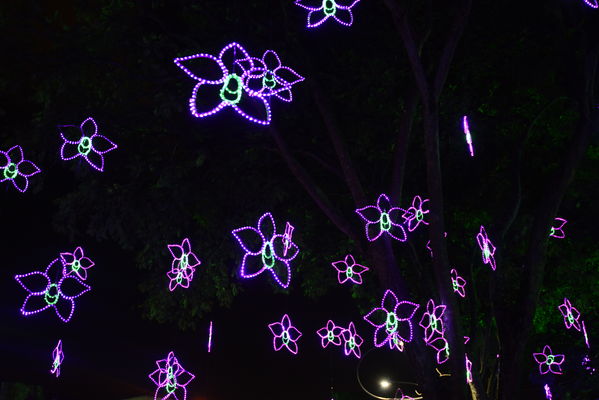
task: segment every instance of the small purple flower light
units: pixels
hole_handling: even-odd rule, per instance
[[[326,326],[321,328],[316,332],[321,339],[321,344],[324,349],[330,344],[337,346],[340,346],[342,343],[341,339],[341,335],[344,330],[342,327],[338,326],[331,320],[329,320]]]
[[[350,322],[349,327],[342,332],[344,343],[344,354],[347,356],[353,353],[357,358],[361,358],[361,352],[360,347],[363,342],[363,338],[359,335],[357,333],[353,322]]]
[[[535,360],[539,365],[539,372],[544,375],[550,372],[554,374],[562,374],[561,365],[565,359],[565,355],[553,355],[550,346],[545,345],[542,353],[532,353]]]
[[[187,391],[186,386],[196,377],[184,369],[180,364],[172,351],[168,355],[166,359],[156,361],[157,369],[148,376],[157,385],[154,400],[168,400],[166,399],[182,400],[186,400]]]
[[[382,194],[378,197],[376,206],[367,206],[355,210],[366,223],[365,228],[367,240],[372,241],[378,239],[384,232],[394,239],[402,242],[407,240],[406,233],[402,224],[398,222],[406,210],[398,207],[391,207],[389,198],[386,194]]]
[[[494,272],[496,269],[496,264],[494,256],[496,249],[490,240],[485,230],[484,226],[481,225],[480,230],[476,237],[477,242],[482,252],[482,259],[484,264],[489,264]]]
[[[332,263],[333,267],[337,270],[338,274],[338,282],[342,284],[349,280],[350,281],[356,284],[363,284],[361,273],[370,270],[366,267],[356,263],[354,257],[351,255],[347,255],[344,260],[336,261]]]
[[[442,317],[445,311],[446,307],[445,305],[441,305],[435,306],[434,300],[430,299],[427,303],[426,311],[423,315],[419,323],[420,326],[424,329],[425,333],[424,340],[426,344],[432,341],[433,337],[437,334],[443,337],[444,333],[444,329]]]
[[[465,286],[467,283],[465,279],[459,276],[456,270],[454,269],[453,268],[450,272],[452,284],[452,287],[454,292],[459,294],[462,298],[465,298]]]
[[[307,28],[314,28],[319,26],[331,17],[344,26],[351,26],[353,22],[353,15],[351,10],[360,0],[296,0],[295,4],[309,11],[307,18]]]
[[[374,346],[381,347],[393,339],[398,339],[406,343],[411,342],[413,335],[413,329],[411,320],[419,306],[418,304],[408,301],[398,301],[397,297],[393,291],[387,290],[382,299],[380,307],[375,308],[363,317],[369,323],[376,328],[374,335]]]
[[[95,265],[94,262],[87,257],[85,257],[82,247],[77,247],[73,253],[60,253],[60,257],[63,265],[63,275],[68,276],[73,274],[78,276],[82,280],[86,280],[87,276],[87,270]]]
[[[563,230],[564,225],[567,223],[567,220],[557,217],[554,220],[556,221],[558,226],[550,228],[550,232],[549,236],[552,237],[557,238],[561,238],[559,239],[565,238],[565,234]]]
[[[20,145],[16,145],[5,152],[0,150],[0,182],[11,181],[14,187],[21,192],[25,192],[28,187],[29,180],[28,178],[40,172],[40,169],[32,162],[24,159],[23,151]]]
[[[62,363],[64,359],[64,355],[62,349],[62,342],[63,341],[59,340],[57,345],[54,349],[52,353],[52,367],[50,371],[51,374],[56,374],[54,375],[58,378],[60,375],[60,370]]]
[[[297,341],[302,335],[302,333],[292,325],[289,317],[286,313],[280,322],[271,323],[268,326],[274,336],[273,339],[273,347],[275,351],[279,351],[282,347],[286,347],[289,351],[295,355],[298,351]]]
[[[94,119],[90,117],[81,123],[79,127],[72,125],[63,125],[59,126],[61,139],[63,139],[63,143],[61,147],[61,158],[65,161],[81,157],[90,165],[97,170],[102,172],[104,167],[104,154],[116,149],[117,145],[104,136],[98,134],[98,128]]]
[[[567,329],[574,327],[577,331],[581,331],[581,325],[579,321],[580,316],[580,312],[576,308],[571,305],[570,300],[564,297],[564,303],[557,307],[560,311],[564,318],[564,322]]]
[[[180,245],[174,244],[169,244],[168,248],[173,258],[171,269],[167,274],[167,275],[170,280],[169,285],[169,289],[171,292],[178,286],[185,288],[189,288],[190,283],[193,278],[195,267],[201,264],[201,262],[191,250],[189,239],[185,238]]]
[[[409,209],[404,212],[403,217],[406,223],[410,232],[414,231],[419,225],[421,223],[428,225],[428,224],[424,219],[424,215],[429,213],[429,210],[423,208],[425,203],[429,201],[428,199],[423,200],[418,195],[413,198],[412,205]]]
[[[446,362],[449,358],[450,354],[449,347],[448,343],[444,336],[438,336],[438,337],[427,343],[427,345],[433,348],[436,352],[436,358],[438,364],[442,364]]]

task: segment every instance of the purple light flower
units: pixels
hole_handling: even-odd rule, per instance
[[[247,59],[239,60],[236,62],[244,71],[244,83],[250,95],[267,97],[274,96],[283,101],[288,102],[292,102],[292,97],[291,86],[304,80],[305,79],[292,69],[282,65],[277,53],[272,50],[267,50],[264,54],[261,59],[251,57]]]
[[[23,151],[20,145],[16,145],[5,152],[0,150],[0,170],[2,171],[0,174],[0,182],[11,181],[14,187],[21,192],[25,192],[28,187],[29,180],[28,178],[40,172],[40,169],[32,162],[24,159]]]
[[[428,199],[422,200],[420,196],[415,196],[412,201],[412,205],[409,209],[404,212],[403,217],[407,225],[410,232],[414,231],[419,225],[421,223],[428,225],[428,224],[424,219],[424,215],[429,213],[429,210],[423,208],[425,203],[429,201]]]
[[[284,288],[288,288],[291,278],[291,273],[289,262],[297,256],[300,248],[283,234],[277,234],[275,222],[271,213],[265,213],[258,221],[257,228],[247,226],[233,230],[232,233],[239,243],[245,252],[241,265],[240,274],[242,278],[252,278],[260,274],[265,271],[269,271],[277,283]]]
[[[21,313],[25,316],[38,313],[49,308],[54,308],[57,316],[65,323],[69,321],[73,314],[75,306],[74,299],[86,292],[90,290],[90,286],[84,283],[78,278],[74,276],[67,276],[63,275],[63,263],[57,258],[50,263],[44,272],[36,271],[21,275],[16,275],[15,278],[24,289],[29,293],[26,298],[21,309]]]
[[[185,400],[187,393],[186,386],[196,377],[184,369],[180,364],[172,351],[168,355],[166,359],[156,361],[157,369],[148,376],[157,385],[154,400],[165,400],[169,399],[178,400]]]
[[[489,239],[484,227],[481,224],[480,230],[476,237],[477,242],[482,252],[482,259],[484,264],[489,264],[494,272],[496,269],[496,264],[494,256],[496,249]]]
[[[467,383],[472,383],[473,379],[472,378],[472,363],[469,359],[467,354],[465,354],[465,358],[466,374],[466,379]]]
[[[397,332],[394,332],[391,336],[390,340],[387,343],[390,349],[393,350],[397,350],[401,352],[405,351],[404,350],[404,343],[398,336]]]
[[[369,270],[367,267],[361,265],[356,263],[354,257],[351,255],[347,255],[344,260],[337,261],[332,263],[333,267],[337,270],[338,274],[338,282],[342,284],[349,280],[350,281],[356,284],[362,284],[362,273]]]
[[[553,355],[550,346],[545,345],[542,353],[532,353],[535,360],[539,365],[539,370],[540,374],[546,374],[550,372],[554,374],[562,374],[561,365],[565,359],[565,355]]]
[[[436,351],[436,355],[437,363],[442,364],[446,362],[449,358],[450,354],[449,347],[448,343],[444,336],[440,336],[427,343],[427,346],[431,347]]]
[[[403,226],[398,222],[405,210],[398,207],[391,207],[388,195],[382,194],[378,198],[376,206],[368,206],[355,210],[366,223],[365,228],[366,236],[369,241],[377,240],[384,232],[394,239],[402,242],[408,240]]]
[[[324,349],[330,344],[337,346],[341,345],[342,343],[341,339],[341,335],[344,330],[342,327],[338,326],[331,320],[329,320],[326,326],[321,328],[316,332],[321,339],[321,344]]]
[[[60,253],[60,257],[63,265],[63,275],[66,276],[72,275],[76,275],[82,280],[87,280],[87,270],[95,265],[94,262],[87,257],[85,257],[82,247],[77,247],[73,253]]]
[[[239,43],[232,42],[223,48],[217,57],[207,54],[198,54],[174,59],[175,64],[182,69],[185,73],[198,82],[194,88],[189,102],[191,114],[198,118],[204,118],[215,114],[225,108],[230,107],[243,117],[252,122],[263,125],[270,125],[271,111],[267,99],[254,92],[250,92],[244,83],[246,71],[242,71],[241,75],[236,74],[236,68],[243,69],[236,61],[249,60],[248,70],[253,69],[253,62],[246,50]]]
[[[189,288],[190,283],[193,278],[195,267],[201,264],[200,260],[197,257],[191,250],[189,239],[185,238],[180,245],[174,244],[169,244],[168,248],[173,258],[171,269],[167,274],[167,275],[170,280],[169,285],[169,289],[171,292],[178,286],[185,288]]]
[[[60,376],[60,368],[64,359],[64,355],[62,349],[62,342],[60,339],[57,345],[54,349],[52,353],[52,367],[50,371],[51,374],[55,374],[56,378]]]
[[[104,154],[116,149],[117,145],[104,136],[98,134],[98,128],[94,119],[90,117],[82,122],[80,126],[70,125],[64,125],[58,126],[60,130],[60,135],[63,140],[61,148],[61,158],[65,161],[81,157],[87,161],[89,165],[99,171],[103,171],[104,165]]]
[[[357,334],[353,322],[350,322],[349,327],[342,332],[344,343],[344,354],[347,356],[353,353],[357,358],[361,358],[361,352],[360,347],[363,342],[363,338]]]
[[[565,234],[563,230],[564,225],[567,223],[567,220],[557,217],[554,220],[556,221],[558,226],[554,227],[551,227],[549,236],[552,237],[557,238],[561,238],[559,239],[565,238]]]
[[[351,11],[352,7],[360,1],[358,0],[296,0],[295,4],[310,11],[309,12],[307,18],[307,27],[310,28],[318,27],[328,19],[332,17],[339,23],[345,26],[350,26],[353,22],[353,15]]]
[[[581,331],[582,327],[579,321],[580,316],[580,312],[576,308],[571,305],[570,301],[566,298],[564,298],[564,303],[558,307],[559,311],[560,311],[564,318],[564,322],[567,329],[574,327],[577,331]]]
[[[273,346],[275,351],[279,351],[282,347],[286,347],[292,354],[297,354],[298,350],[297,340],[302,336],[301,332],[292,325],[289,317],[286,313],[280,322],[271,323],[268,326],[274,336],[273,339]]]
[[[437,334],[443,337],[444,333],[444,329],[442,317],[445,311],[446,307],[445,305],[441,305],[435,306],[434,300],[430,299],[427,303],[426,311],[423,315],[419,324],[423,328],[425,332],[424,340],[427,344],[432,341],[433,337]]]
[[[375,308],[362,318],[364,319],[376,328],[374,335],[374,346],[381,347],[395,338],[407,343],[411,342],[413,335],[413,329],[411,319],[420,305],[409,301],[403,301],[399,302],[393,291],[387,290],[382,298],[381,307]]]
[[[459,294],[462,298],[465,298],[465,286],[467,283],[465,279],[459,276],[456,270],[454,269],[453,268],[450,272],[452,284],[452,287],[454,292]]]

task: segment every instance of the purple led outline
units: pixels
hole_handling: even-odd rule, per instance
[[[464,115],[463,120],[463,129],[466,139],[471,157],[474,157],[474,153],[471,133],[469,128],[468,117]]]
[[[565,234],[563,230],[564,225],[567,223],[567,220],[557,217],[553,220],[557,222],[558,222],[559,226],[553,227],[553,225],[550,229],[550,233],[549,236],[552,237],[556,238],[561,239],[565,238]]]
[[[590,7],[595,9],[599,8],[599,1],[595,0],[584,0],[585,3]]]
[[[564,362],[565,358],[564,354],[558,355],[554,355],[549,345],[545,345],[542,353],[533,353],[533,357],[539,365],[539,370],[540,374],[544,375],[550,372],[554,374],[562,374],[561,368],[561,364]]]
[[[391,340],[398,339],[405,343],[411,342],[413,335],[413,328],[411,320],[420,305],[409,301],[403,301],[399,302],[395,293],[391,290],[386,290],[381,302],[381,306],[373,309],[362,318],[376,328],[374,335],[374,345],[381,348]],[[402,322],[402,328],[409,329],[409,335],[404,335],[404,332],[397,332]]]
[[[302,336],[301,332],[291,324],[289,316],[285,314],[280,322],[271,323],[268,326],[273,335],[273,347],[275,351],[279,351],[284,347],[293,354],[297,354],[298,350],[297,340]]]
[[[235,229],[231,232],[245,252],[241,265],[240,274],[242,278],[252,278],[257,276],[267,270],[270,271],[276,282],[283,288],[288,288],[291,280],[291,270],[289,264],[299,253],[299,249],[295,243],[289,239],[285,239],[285,234],[276,234],[276,225],[271,213],[267,212],[260,217],[258,221],[257,228],[247,226]],[[252,243],[243,238],[246,234],[250,234],[259,245],[252,247]],[[283,253],[285,245],[292,254],[285,256]]]
[[[581,332],[581,325],[579,321],[580,317],[580,312],[574,307],[570,303],[569,299],[564,298],[564,303],[557,307],[564,318],[564,323],[567,329],[574,327],[577,331]]]
[[[485,230],[484,226],[481,225],[479,233],[475,236],[482,253],[482,259],[484,264],[489,264],[494,272],[496,269],[496,264],[494,256],[496,249],[490,240]]]
[[[92,117],[88,117],[78,127],[74,125],[59,125],[60,133],[63,143],[60,150],[60,154],[63,161],[66,161],[81,157],[91,166],[102,173],[104,166],[104,154],[116,149],[117,145],[104,136],[98,134],[98,128],[96,122]]]
[[[70,320],[74,312],[75,304],[74,300],[92,288],[75,276],[63,276],[63,265],[59,257],[50,263],[44,272],[36,271],[21,275],[16,275],[15,279],[28,293],[20,311],[25,316],[36,314],[49,308],[54,308],[56,315],[65,323]],[[73,293],[63,293],[63,285],[67,286],[67,290]],[[42,283],[41,287],[34,285]]]
[[[465,286],[468,282],[463,278],[459,276],[456,269],[451,269],[450,273],[451,277],[453,291],[463,298],[465,298],[466,294],[465,293]]]
[[[429,341],[426,345],[433,348],[436,352],[436,360],[439,365],[444,363],[448,360],[450,355],[448,342],[443,335],[441,335]]]
[[[585,323],[586,322],[582,321],[582,330],[585,341],[585,343],[588,349],[590,349],[590,346],[588,337],[586,329]]]
[[[466,376],[466,382],[468,383],[472,383],[473,379],[472,378],[472,363],[469,359],[467,353],[465,355]]]
[[[157,369],[147,376],[157,385],[154,397],[154,400],[165,400],[170,399],[181,400],[185,400],[187,395],[187,391],[186,387],[196,376],[185,370],[178,361],[173,352],[171,350],[166,359],[156,361]]]
[[[316,332],[321,340],[321,344],[322,348],[326,348],[330,344],[337,346],[340,346],[342,343],[341,336],[345,328],[338,326],[330,319],[325,326],[321,328]]]
[[[356,263],[354,257],[349,253],[344,260],[336,261],[330,264],[337,270],[338,274],[338,281],[340,285],[348,281],[352,282],[359,285],[363,282],[361,274],[369,270],[370,269],[362,265]]]
[[[403,242],[407,240],[407,236],[404,227],[399,223],[393,222],[399,220],[407,210],[397,207],[391,207],[389,198],[386,194],[382,194],[378,197],[376,206],[369,205],[355,210],[356,213],[366,222],[365,229],[367,240],[371,242],[379,238],[384,232],[394,239]]]
[[[272,50],[267,50],[263,55],[261,59],[252,57],[236,61],[236,64],[242,68],[244,72],[244,84],[248,92],[252,96],[275,97],[284,102],[292,102],[292,93],[291,89],[293,85],[306,79],[289,67],[283,66],[277,53]],[[272,82],[274,86],[269,86],[267,82]]]
[[[60,375],[60,368],[64,359],[64,354],[62,350],[62,342],[63,341],[59,340],[57,345],[54,349],[52,353],[52,367],[50,371],[50,373],[56,375],[54,376],[58,378]]]
[[[80,279],[84,281],[87,279],[87,270],[95,265],[95,264],[92,260],[85,256],[83,248],[79,246],[71,253],[65,252],[60,254],[60,258],[63,265],[63,275],[65,276],[76,275]]]
[[[552,394],[549,386],[547,385],[549,384],[545,384],[544,387],[544,389],[546,397],[547,400],[551,400],[552,398]]]
[[[286,257],[289,250],[291,246],[289,245],[292,241],[292,239],[294,228],[289,222],[286,222],[286,226],[284,234],[284,251],[283,255]]]
[[[322,0],[321,5],[319,6],[314,6],[310,3],[317,3],[317,1],[311,0],[295,0],[295,4],[309,11],[307,18],[307,28],[313,28],[318,27],[331,17],[344,26],[351,26],[353,22],[353,16],[351,9],[361,0]],[[341,15],[339,15],[339,11],[341,11]]]
[[[209,326],[209,330],[208,347],[208,353],[212,352],[211,351],[212,343],[213,327],[213,323],[211,320]]]
[[[344,342],[344,355],[348,356],[353,353],[356,358],[361,358],[361,352],[360,348],[364,341],[362,337],[357,334],[355,326],[351,321],[348,328],[343,330],[342,335]]]
[[[171,270],[167,272],[167,277],[170,279],[169,284],[169,289],[171,292],[178,286],[188,289],[195,271],[195,267],[201,264],[201,262],[193,252],[192,253],[190,242],[188,238],[184,238],[181,245],[173,244],[169,244],[168,248],[173,258]]]
[[[418,227],[421,222],[426,225],[430,224],[424,220],[424,215],[429,213],[430,211],[423,208],[425,203],[429,201],[429,199],[422,200],[422,198],[418,195],[413,198],[411,207],[406,210],[402,216],[407,224],[408,229],[411,233]]]
[[[466,336],[464,336],[464,344],[466,344],[470,341],[470,337]]]
[[[27,190],[29,183],[29,178],[41,171],[34,163],[28,160],[24,159],[24,155],[21,146],[17,145],[6,151],[0,151],[0,182],[11,181],[15,188],[22,193]]]
[[[424,340],[426,344],[429,344],[433,339],[436,334],[442,336],[444,335],[444,326],[442,317],[447,306],[442,304],[437,306],[435,305],[434,300],[430,299],[427,303],[426,310],[423,314],[419,324],[424,330]]]
[[[249,60],[250,64],[249,69],[253,68],[253,63],[251,57],[243,47],[236,42],[232,42],[223,48],[217,57],[203,53],[193,55],[174,59],[174,63],[193,79],[198,81],[192,92],[189,102],[190,111],[193,116],[197,118],[204,118],[215,114],[225,108],[230,107],[234,109],[239,115],[251,122],[262,125],[269,125],[271,120],[271,109],[267,99],[264,97],[250,93],[245,85],[241,89],[241,98],[245,94],[258,102],[254,103],[263,105],[265,113],[265,118],[257,118],[251,115],[250,110],[245,110],[239,107],[237,103],[223,99],[219,96],[216,100],[220,102],[211,109],[201,112],[198,110],[196,100],[198,92],[203,85],[220,85],[224,87],[220,90],[224,90],[230,76],[235,75],[243,81],[245,77],[230,73],[223,60],[228,51],[232,51],[234,59],[231,68],[233,71],[236,61],[241,60]],[[205,79],[201,77],[184,64],[191,60],[197,59],[202,58],[216,63],[222,72],[222,78],[215,80]]]

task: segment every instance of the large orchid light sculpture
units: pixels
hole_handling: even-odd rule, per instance
[[[412,342],[413,334],[413,328],[411,320],[419,306],[418,304],[408,301],[398,301],[397,297],[393,291],[387,290],[384,295],[381,302],[381,306],[374,309],[364,316],[364,319],[376,328],[374,335],[374,346],[381,347],[386,344],[391,340],[399,340],[406,343]]]
[[[476,237],[477,242],[481,250],[482,254],[482,259],[484,264],[489,264],[494,272],[496,269],[496,264],[494,256],[496,249],[490,240],[485,230],[484,226],[481,225],[480,230]]]
[[[360,348],[363,343],[363,338],[357,334],[355,326],[351,321],[347,329],[343,330],[342,335],[344,342],[344,354],[347,356],[353,353],[354,357],[361,358],[361,352]]]
[[[61,376],[60,375],[60,370],[62,363],[64,359],[64,355],[62,349],[62,342],[63,341],[59,340],[57,345],[54,349],[52,353],[52,366],[50,372],[50,373],[55,375],[57,377]]]
[[[157,369],[148,376],[157,386],[153,400],[185,400],[187,395],[187,386],[196,376],[185,370],[178,361],[172,351],[168,354],[166,359],[156,361]]]
[[[353,15],[351,10],[360,0],[295,0],[295,4],[309,11],[307,18],[307,28],[313,28],[318,27],[330,18],[332,18],[344,26],[351,26],[353,22]]]
[[[82,247],[77,247],[72,253],[64,252],[59,254],[63,265],[63,275],[67,276],[72,275],[76,275],[79,279],[83,280],[87,280],[87,270],[95,265],[93,261],[84,255],[84,251]]]
[[[459,295],[463,298],[465,298],[465,285],[468,283],[465,279],[458,275],[457,270],[455,269],[451,269],[450,273],[453,291]]]
[[[580,312],[574,307],[570,303],[569,299],[564,298],[564,303],[557,307],[564,318],[564,322],[567,329],[574,327],[577,331],[581,331],[581,324],[579,320],[580,318]]]
[[[567,223],[567,220],[557,217],[553,220],[557,223],[556,224],[555,228],[553,225],[550,229],[550,233],[549,236],[551,237],[558,238],[560,239],[565,238],[565,234],[563,230],[564,225]]]
[[[365,221],[365,228],[366,236],[369,241],[373,241],[386,234],[394,239],[402,242],[407,240],[405,229],[400,222],[406,210],[398,207],[391,207],[389,198],[386,194],[382,194],[378,197],[376,206],[369,205],[354,211]]]
[[[28,294],[21,308],[21,313],[25,316],[38,313],[52,307],[57,315],[63,322],[68,322],[71,318],[74,312],[75,304],[75,299],[91,289],[88,285],[84,283],[76,276],[63,274],[64,265],[58,257],[50,263],[44,272],[36,271],[21,275],[16,275],[15,278],[18,282],[28,293]]]
[[[288,288],[291,280],[291,273],[289,262],[297,256],[299,249],[287,234],[276,234],[276,227],[274,219],[270,213],[265,213],[258,221],[257,228],[247,226],[233,230],[232,233],[239,243],[242,248],[245,252],[241,265],[240,274],[242,278],[252,278],[259,275],[265,271],[269,271],[277,283],[284,288]]]
[[[197,82],[193,90],[189,103],[191,113],[194,117],[203,118],[213,115],[226,108],[232,108],[236,113],[250,121],[262,125],[269,125],[271,120],[271,111],[267,97],[259,93],[248,89],[245,82],[251,76],[247,74],[258,75],[257,70],[253,72],[253,60],[245,49],[237,43],[233,42],[223,48],[217,57],[209,54],[202,53],[174,59],[175,64],[179,67],[189,76]],[[238,61],[245,60],[245,69]]]
[[[169,244],[168,248],[173,258],[171,269],[167,274],[167,275],[170,280],[169,285],[169,289],[171,292],[178,286],[185,288],[189,288],[190,283],[193,278],[195,267],[201,264],[201,262],[191,250],[190,242],[188,238],[185,238],[180,245],[176,244]]]
[[[289,316],[285,314],[280,322],[271,323],[268,326],[273,335],[273,347],[275,351],[279,351],[284,347],[293,354],[297,354],[298,350],[297,340],[303,335],[300,331],[292,325]]]
[[[410,232],[414,231],[421,223],[428,225],[428,223],[424,219],[424,215],[429,213],[429,210],[424,207],[425,203],[429,201],[428,199],[422,200],[422,198],[418,195],[413,198],[411,207],[404,212],[403,217],[405,221]]]
[[[80,126],[72,125],[59,125],[60,135],[63,141],[60,151],[61,157],[64,161],[71,160],[80,157],[84,159],[88,164],[98,171],[102,172],[104,168],[104,154],[116,149],[117,145],[104,136],[99,134],[97,125],[94,119],[90,117],[82,122]]]
[[[553,355],[550,346],[546,345],[543,349],[543,353],[532,353],[535,360],[539,365],[539,370],[540,374],[546,374],[550,372],[554,374],[562,374],[561,365],[564,362],[565,358],[564,354],[558,355]]]
[[[331,264],[337,270],[338,274],[338,282],[342,284],[348,281],[350,281],[356,284],[362,284],[363,280],[361,274],[369,270],[367,267],[361,265],[356,263],[354,258],[351,254],[346,256],[344,260],[336,261]]]
[[[321,340],[321,345],[324,349],[330,344],[337,346],[340,346],[342,343],[341,335],[345,328],[338,326],[331,320],[329,320],[326,325],[318,330],[317,333]]]
[[[17,190],[24,193],[28,187],[30,177],[40,172],[40,169],[35,164],[28,160],[24,159],[23,151],[20,145],[15,145],[5,152],[6,151],[0,151],[0,182],[10,181]]]

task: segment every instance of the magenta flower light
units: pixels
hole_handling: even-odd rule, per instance
[[[60,135],[63,141],[60,151],[62,160],[66,161],[81,157],[91,166],[98,171],[103,171],[104,165],[104,154],[116,149],[117,145],[104,136],[99,134],[97,125],[94,119],[90,117],[82,122],[80,126],[72,125],[62,125],[58,127],[60,130]]]
[[[242,248],[245,252],[241,265],[240,274],[242,278],[252,278],[259,275],[265,271],[269,271],[277,283],[284,288],[288,288],[291,280],[291,273],[289,262],[295,258],[299,252],[297,245],[283,234],[276,234],[276,227],[274,219],[270,213],[265,213],[258,221],[257,228],[247,226],[233,230],[232,233],[239,243]]]
[[[564,298],[564,303],[557,307],[564,318],[564,322],[567,329],[574,327],[577,331],[581,331],[581,325],[579,321],[580,316],[580,312],[576,308],[571,305],[570,301],[566,298]]]
[[[271,120],[271,110],[267,98],[247,89],[245,82],[247,75],[254,67],[253,60],[244,48],[237,43],[233,42],[223,48],[217,57],[203,53],[174,59],[175,64],[193,79],[197,81],[192,93],[189,103],[191,113],[194,117],[203,118],[211,116],[228,107],[232,108],[236,113],[252,122],[263,125],[269,125]],[[236,70],[244,70],[237,61],[246,60],[248,71],[239,71],[240,76]]]
[[[545,384],[544,387],[544,389],[546,397],[547,400],[551,400],[552,398],[552,394],[550,388],[548,384]]]
[[[553,220],[556,222],[556,226],[550,228],[550,232],[549,236],[552,237],[557,238],[561,238],[559,239],[565,238],[565,234],[563,230],[564,225],[567,223],[567,220],[557,217]]]
[[[584,0],[584,1],[589,7],[597,9],[598,7],[599,9],[599,1],[597,0]]]
[[[382,299],[380,307],[375,308],[363,317],[369,323],[376,328],[374,335],[374,346],[381,347],[395,338],[407,343],[411,342],[413,335],[413,328],[411,320],[419,306],[418,304],[408,301],[398,301],[397,297],[393,291],[387,290]]]
[[[550,372],[554,374],[562,374],[561,365],[565,359],[565,355],[553,355],[550,346],[546,345],[543,349],[543,353],[532,353],[535,360],[539,365],[539,370],[540,374],[546,374]]]
[[[87,280],[87,270],[95,265],[94,262],[87,257],[85,257],[82,247],[77,247],[73,253],[64,252],[60,254],[61,261],[63,265],[63,276],[75,275],[82,280]]]
[[[436,352],[436,358],[438,364],[442,364],[448,360],[450,355],[449,346],[447,341],[443,335],[440,335],[426,344],[433,348]]]
[[[325,326],[321,328],[316,332],[321,340],[321,345],[324,349],[330,344],[337,346],[339,346],[342,344],[341,335],[345,328],[338,326],[330,319]]]
[[[391,336],[390,340],[387,342],[390,349],[393,350],[397,350],[401,352],[403,352],[405,343],[399,338],[397,332],[394,332]]]
[[[295,4],[308,10],[307,23],[307,28],[314,28],[319,26],[330,18],[332,18],[344,26],[351,26],[353,22],[353,15],[351,10],[360,0],[295,0]]]
[[[343,330],[342,335],[344,342],[344,354],[347,356],[353,353],[356,358],[361,358],[361,352],[360,347],[363,343],[363,338],[357,334],[354,323],[351,321],[347,329]]]
[[[363,284],[361,273],[370,270],[366,267],[356,263],[354,257],[351,255],[347,255],[344,260],[336,261],[331,264],[337,270],[338,274],[338,282],[342,284],[348,281],[348,280],[356,284]]]
[[[465,286],[467,283],[465,279],[459,276],[456,270],[454,269],[453,268],[450,272],[452,284],[452,287],[454,292],[459,294],[462,298],[465,298]]]
[[[154,400],[165,400],[169,399],[176,400],[185,400],[187,393],[186,386],[196,377],[184,369],[178,361],[173,352],[171,350],[166,359],[156,361],[157,369],[148,376],[157,386],[155,393]]]
[[[368,206],[355,210],[366,223],[365,228],[366,236],[369,241],[373,241],[379,238],[382,234],[387,234],[394,239],[402,242],[407,240],[406,232],[402,224],[398,222],[402,217],[406,210],[398,207],[391,207],[388,195],[382,194],[378,197],[376,206]]]
[[[489,264],[494,272],[496,269],[496,264],[494,256],[496,249],[490,240],[485,230],[484,226],[481,225],[480,230],[476,237],[477,242],[482,252],[482,259],[484,264]]]
[[[424,208],[424,204],[429,201],[428,199],[422,200],[420,196],[415,196],[412,202],[412,206],[404,212],[403,217],[405,221],[410,232],[414,231],[419,225],[421,223],[428,225],[428,223],[424,219],[424,215],[429,213],[429,210]]]
[[[57,345],[54,349],[52,353],[52,369],[51,367],[50,373],[55,375],[57,377],[61,376],[60,375],[60,370],[62,363],[64,359],[64,355],[62,349],[62,342],[63,341],[59,340]]]
[[[170,280],[169,285],[169,289],[171,292],[178,286],[185,288],[189,288],[190,283],[193,278],[195,267],[201,264],[201,262],[191,250],[189,239],[185,238],[180,245],[174,244],[169,244],[168,248],[173,258],[171,269],[167,274],[167,275]]]
[[[263,55],[261,59],[252,57],[237,61],[237,63],[244,71],[244,83],[250,95],[268,97],[274,96],[280,100],[287,102],[292,102],[292,97],[291,86],[304,80],[304,78],[291,68],[283,66],[277,53],[272,50],[267,50]]]
[[[16,275],[15,278],[18,282],[28,293],[28,294],[21,308],[21,313],[26,316],[38,313],[49,308],[53,308],[57,316],[65,323],[69,321],[74,313],[75,305],[75,299],[91,289],[88,285],[81,281],[78,277],[71,275],[63,275],[63,263],[57,258],[50,263],[44,272],[36,271],[21,275]]]
[[[289,316],[285,314],[280,322],[271,323],[268,326],[274,336],[273,339],[273,347],[275,351],[279,351],[284,347],[293,354],[297,354],[298,350],[297,340],[302,336],[301,332],[291,324]]]
[[[28,187],[30,177],[40,172],[40,169],[32,162],[24,159],[23,151],[20,145],[15,145],[5,152],[6,151],[0,151],[0,167],[1,173],[0,178],[0,182],[10,181],[17,190],[24,193]]]
[[[473,148],[472,139],[467,116],[463,116],[463,128],[466,140],[469,150],[469,152],[472,158],[474,156],[474,152]]]
[[[467,354],[465,354],[466,375],[466,379],[467,383],[472,383],[473,379],[472,376],[472,363],[469,359]]]
[[[419,325],[423,328],[425,333],[424,340],[427,344],[431,341],[436,334],[443,336],[444,334],[444,327],[442,317],[445,311],[446,307],[445,305],[441,305],[435,306],[434,300],[430,299],[427,303],[426,311],[423,315],[419,323]]]

